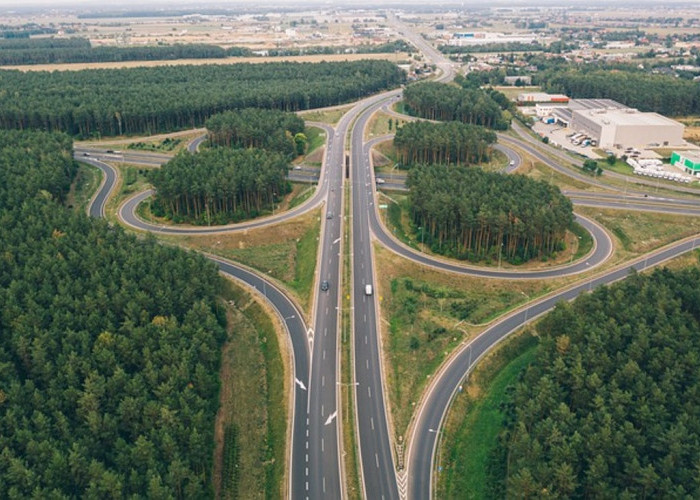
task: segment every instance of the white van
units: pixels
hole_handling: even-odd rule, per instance
[[[372,286],[371,284],[367,284],[366,286],[365,284],[365,295],[370,296],[372,295],[373,291]]]

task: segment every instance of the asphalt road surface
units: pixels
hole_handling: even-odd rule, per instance
[[[74,154],[74,158],[78,161],[92,165],[102,171],[103,177],[100,186],[88,205],[87,210],[89,216],[97,218],[105,218],[105,207],[108,198],[115,185],[117,174],[116,170],[108,164],[96,159],[87,158]]]
[[[363,488],[365,499],[399,499],[384,396],[376,295],[366,295],[365,290],[366,285],[375,285],[371,241],[369,214],[373,212],[373,177],[369,171],[368,158],[363,154],[363,136],[366,123],[374,111],[383,105],[383,101],[377,101],[358,118],[353,128],[351,137],[352,167],[352,210],[353,314],[355,377],[356,424],[359,432],[358,441],[363,479]]]

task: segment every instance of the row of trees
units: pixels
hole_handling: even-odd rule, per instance
[[[520,52],[543,51],[547,48],[536,42],[529,43],[527,42],[504,42],[502,43],[479,44],[462,46],[450,45],[439,45],[438,49],[441,53],[450,55],[452,54],[475,53],[504,52]]]
[[[25,48],[4,48],[0,43],[0,65],[22,65],[68,63],[112,62],[159,60],[192,59],[205,59],[224,58],[230,55],[248,55],[239,53],[242,49],[235,47],[229,50],[215,45],[197,44],[186,44],[122,47],[104,46],[92,47],[87,39],[79,38],[67,39],[77,41],[73,44],[67,45],[53,43],[61,40],[45,39],[36,39],[39,43],[33,43],[35,39],[28,39]]]
[[[520,175],[505,175],[487,172],[479,168],[438,165],[416,165],[409,172],[407,181],[413,221],[420,229],[422,236],[434,251],[461,259],[478,260],[501,257],[517,264],[535,257],[543,258],[564,247],[565,232],[573,221],[572,203],[560,191],[558,187]]]
[[[76,169],[66,163],[72,149],[67,136],[46,133],[1,131],[0,136],[0,354],[0,498],[212,498],[211,480],[214,421],[217,405],[220,347],[225,336],[225,317],[215,301],[220,281],[214,266],[201,257],[129,235],[103,221],[92,220],[60,205]]]
[[[665,269],[648,276],[633,276],[622,282],[578,298],[573,304],[562,303],[537,326],[541,343],[536,361],[527,368],[506,406],[506,423],[490,465],[494,479],[492,497],[542,498],[544,492],[551,498],[699,498],[698,465],[700,454],[700,291],[700,270],[694,269],[675,272]]]
[[[401,164],[408,166],[418,163],[465,164],[488,161],[490,154],[490,147],[496,140],[495,133],[480,126],[454,122],[434,123],[421,121],[407,123],[397,130],[394,139],[394,144]]]
[[[289,164],[281,154],[258,149],[235,149],[219,148],[192,155],[187,152],[181,153],[157,170],[149,172],[149,179],[156,191],[156,196],[152,203],[153,210],[156,215],[169,217],[176,221],[188,220],[202,224],[223,223],[254,217],[271,208],[277,197],[290,191],[286,176]]]
[[[205,122],[208,133],[208,139],[212,145],[228,147],[260,148],[279,152],[291,159],[296,156],[297,150],[295,138],[299,134],[303,133],[305,125],[304,120],[294,113],[275,110],[268,110],[256,108],[248,108],[243,110],[226,112],[214,115]]]
[[[643,111],[653,111],[670,116],[682,116],[700,113],[700,85],[692,80],[680,79],[670,76],[649,74],[633,71],[611,71],[599,70],[595,71],[566,70],[549,72],[540,76],[538,81],[545,84],[547,90],[564,93],[573,98],[609,98]]]
[[[191,59],[221,59],[229,57],[250,57],[259,55],[248,48],[235,46],[227,48],[208,44],[183,44],[121,47],[109,46],[92,47],[88,39],[79,37],[71,38],[31,38],[0,40],[0,65],[23,65],[67,63],[111,62],[134,61]],[[270,56],[289,56],[300,55],[358,53],[385,53],[410,51],[414,48],[402,39],[382,44],[365,44],[347,47],[343,46],[322,46],[299,48],[277,48],[264,51]]]
[[[284,63],[153,67],[110,70],[88,70],[73,72],[36,72],[0,71],[0,128],[60,130],[79,137],[130,134],[151,134],[202,125],[213,114],[227,110],[254,107],[291,111],[332,105],[355,100],[366,95],[398,85],[404,80],[404,73],[395,65],[387,61],[364,61],[325,63]]]
[[[446,121],[459,121],[474,125],[479,125],[500,130],[508,129],[509,124],[508,120],[504,118],[501,107],[483,90],[476,88],[459,88],[453,85],[429,82],[408,86],[404,92],[404,100],[406,104],[416,115],[426,119]]]

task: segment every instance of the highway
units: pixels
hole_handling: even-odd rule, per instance
[[[292,210],[247,222],[223,226],[168,226],[149,223],[136,216],[136,209],[152,192],[137,193],[118,208],[118,217],[127,227],[166,234],[205,234],[235,232],[287,221],[325,204],[319,244],[311,327],[305,324],[301,310],[275,284],[243,266],[207,254],[221,272],[252,287],[271,304],[287,328],[294,358],[294,410],[290,443],[289,497],[296,499],[344,498],[345,492],[339,424],[342,417],[339,402],[339,323],[343,285],[341,272],[344,216],[343,184],[347,134],[352,124],[350,137],[352,253],[352,304],[355,407],[363,496],[370,499],[431,498],[435,451],[442,421],[460,384],[482,355],[519,327],[551,309],[559,300],[570,300],[598,285],[624,278],[631,269],[645,269],[694,248],[700,241],[695,238],[671,245],[631,264],[623,265],[568,289],[533,302],[508,315],[453,354],[434,377],[419,406],[407,439],[407,454],[394,455],[391,427],[385,399],[377,294],[365,294],[365,285],[375,285],[372,238],[401,256],[434,268],[464,275],[505,279],[548,279],[589,271],[607,260],[614,248],[610,237],[601,226],[578,214],[575,219],[590,232],[596,245],[585,258],[566,265],[531,271],[472,266],[418,252],[394,238],[382,223],[376,203],[376,186],[370,155],[373,144],[388,137],[364,141],[364,131],[372,113],[399,97],[401,91],[391,91],[359,101],[343,116],[336,127],[315,123],[326,131],[327,143],[322,170],[303,168],[289,172],[289,178],[303,182],[319,182],[313,197]],[[625,194],[566,192],[577,205],[700,215],[700,201],[643,196],[644,192],[625,189]],[[104,172],[104,179],[88,208],[90,216],[104,217],[104,207],[117,179],[116,171],[104,161],[160,166],[171,156],[137,152],[108,153],[96,148],[82,148],[75,151],[76,159],[95,166]],[[536,140],[499,134],[500,148],[509,158],[508,173],[519,166],[522,158],[510,146],[518,146],[564,175],[615,190],[601,182],[562,166],[535,147]],[[453,78],[453,64],[393,17],[389,21],[441,68],[440,82]],[[402,187],[402,175],[387,176],[385,187]],[[194,153],[206,136],[199,136],[187,146]],[[395,456],[405,460],[404,468],[395,462]],[[322,282],[329,284],[324,291],[319,288]]]
[[[374,212],[373,176],[369,169],[369,159],[363,153],[363,134],[367,122],[374,111],[383,105],[383,101],[377,101],[360,115],[353,128],[351,137],[352,197],[352,258],[353,280],[352,300],[353,310],[355,395],[356,407],[356,421],[363,481],[364,498],[399,499],[385,402],[381,358],[381,341],[378,327],[377,294],[365,295],[365,285],[375,285],[369,215]]]
[[[271,217],[233,225],[202,228],[198,227],[164,227],[148,223],[136,217],[135,210],[139,203],[148,196],[149,192],[138,193],[119,208],[119,217],[126,225],[140,230],[174,234],[201,234],[234,232],[289,220],[324,202],[326,203],[321,231],[316,283],[328,282],[328,290],[318,290],[313,312],[314,322],[312,327],[305,330],[303,335],[311,353],[308,382],[304,384],[308,391],[307,405],[303,410],[295,403],[295,412],[292,497],[314,499],[343,498],[342,466],[340,456],[339,423],[341,419],[337,402],[339,393],[339,332],[338,321],[340,313],[343,204],[342,190],[345,158],[345,141],[350,124],[369,104],[398,95],[397,90],[362,100],[342,117],[335,129],[323,124],[327,134],[327,147],[319,186],[314,196],[304,204],[292,210]],[[248,276],[250,284],[255,280]],[[245,269],[234,265],[236,269]]]

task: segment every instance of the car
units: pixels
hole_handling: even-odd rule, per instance
[[[302,167],[298,165],[296,166],[294,166],[294,170],[301,170]]]
[[[509,162],[509,166],[514,166],[515,162],[512,160]]]
[[[333,218],[333,214],[331,213],[327,213],[326,218],[326,219],[330,219],[329,220]]]
[[[91,156],[90,155],[89,153],[85,152],[84,153],[83,151],[82,156],[87,157]]]
[[[329,289],[329,283],[327,280],[323,280],[321,284],[321,290],[324,291],[328,291]]]
[[[366,284],[365,287],[365,295],[370,296],[372,295],[373,291],[372,285],[370,284]]]
[[[376,183],[379,184],[384,184],[386,181],[382,178],[376,178]]]
[[[115,151],[111,149],[107,149],[106,152],[106,153],[111,154],[115,153]]]

